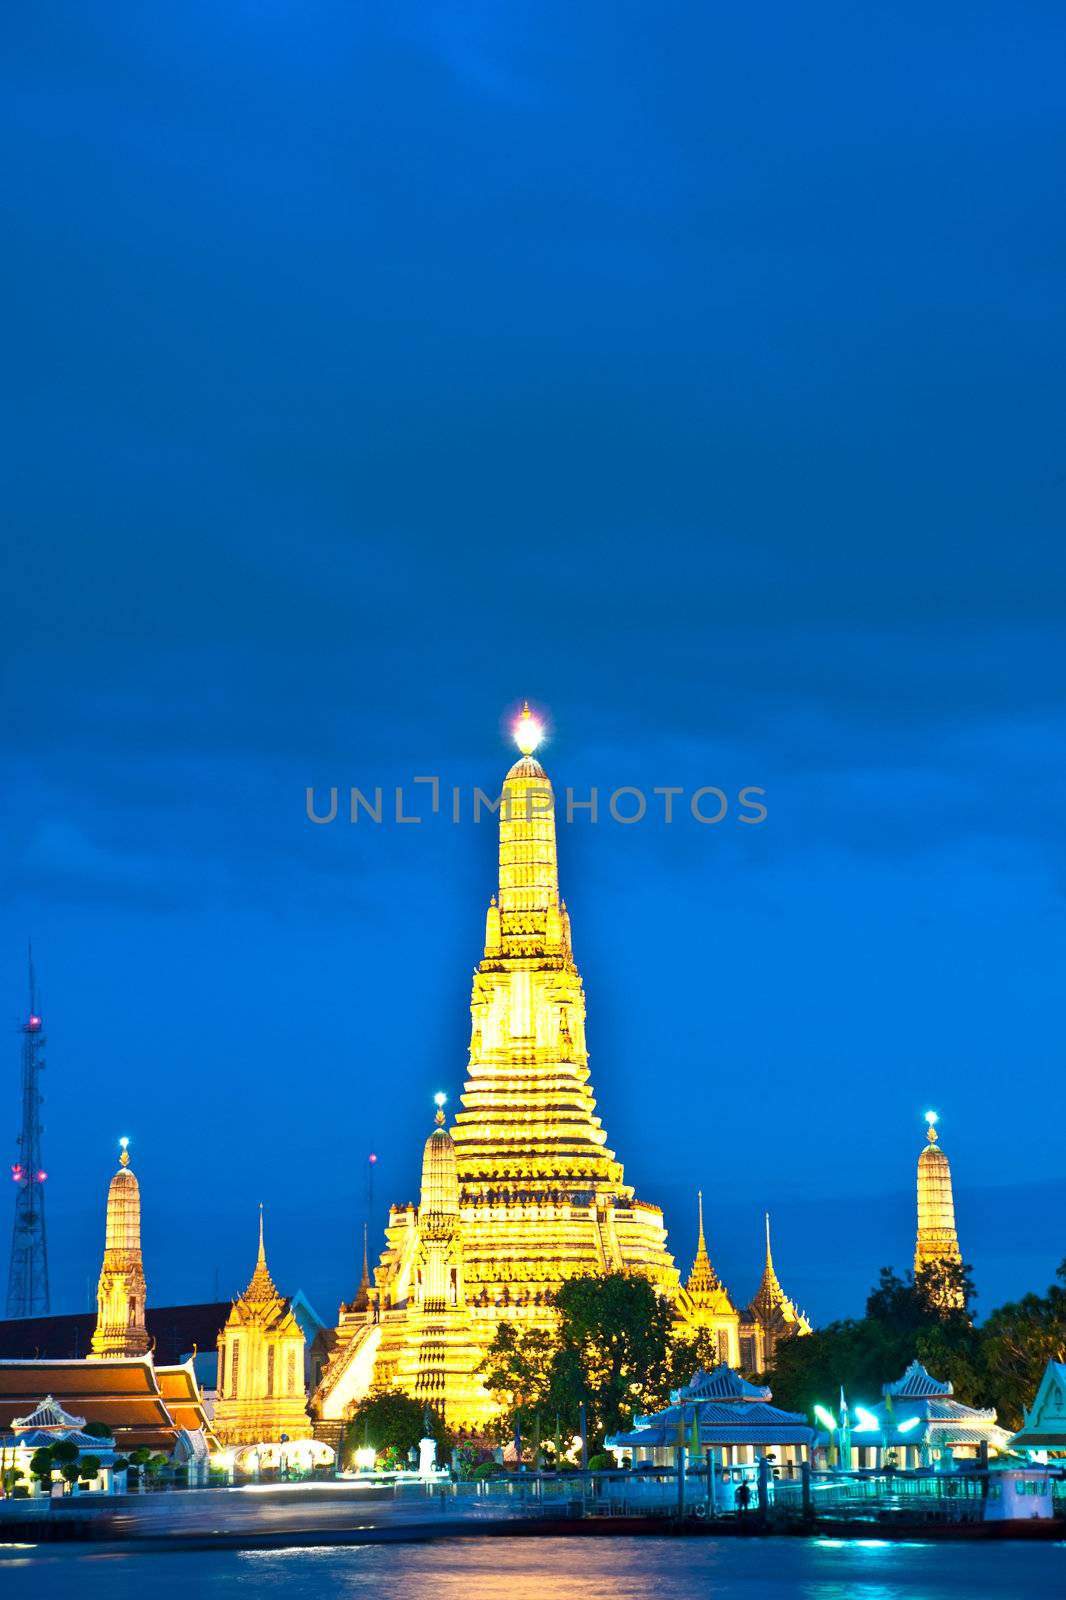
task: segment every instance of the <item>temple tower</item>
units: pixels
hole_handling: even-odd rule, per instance
[[[962,1260],[956,1230],[950,1165],[944,1152],[939,1146],[936,1128],[937,1114],[931,1111],[924,1114],[927,1125],[927,1142],[918,1159],[917,1174],[917,1230],[914,1263],[915,1275],[929,1266],[960,1267]],[[960,1306],[964,1303],[961,1289],[945,1290],[945,1305]]]
[[[765,1213],[766,1248],[764,1270],[759,1286],[743,1317],[741,1329],[741,1362],[748,1371],[764,1372],[773,1367],[778,1346],[784,1339],[812,1332],[808,1320],[785,1293],[778,1279],[772,1257],[769,1213]]]
[[[290,1300],[279,1293],[271,1279],[265,1253],[262,1210],[260,1206],[258,1255],[254,1272],[244,1293],[236,1300],[218,1338],[218,1390],[213,1427],[224,1444],[274,1442],[311,1436],[311,1428],[307,1413],[304,1368],[304,1334],[292,1312]]]
[[[343,1305],[328,1362],[312,1400],[318,1427],[337,1426],[369,1385],[394,1385],[434,1401],[452,1426],[482,1427],[498,1410],[476,1372],[502,1320],[526,1327],[553,1325],[552,1295],[572,1275],[627,1271],[643,1273],[658,1291],[673,1299],[680,1286],[659,1207],[637,1200],[607,1139],[590,1086],[583,986],[573,955],[570,920],[559,890],[554,797],[546,771],[533,756],[540,731],[527,706],[514,731],[521,755],[506,774],[498,807],[498,882],[487,909],[484,948],[473,978],[469,1056],[461,1106],[449,1134],[442,1122],[425,1146],[421,1204],[392,1207],[367,1312]]]
[[[698,1194],[698,1238],[696,1255],[689,1275],[677,1296],[676,1307],[683,1329],[710,1329],[715,1335],[718,1361],[734,1367],[739,1364],[739,1346],[738,1342],[739,1316],[726,1289],[720,1280],[709,1258],[704,1229],[702,1189]]]
[[[129,1165],[128,1139],[122,1137],[119,1168],[111,1180],[108,1194],[104,1254],[97,1295],[98,1309],[97,1320],[91,1343],[92,1356],[104,1358],[139,1356],[148,1353],[150,1343],[145,1324],[146,1288],[141,1249],[139,1184]]]
[[[540,732],[527,707],[515,730],[522,755],[505,776],[499,811],[498,891],[487,908],[485,948],[472,984],[470,1062],[453,1131],[464,1233],[466,1293],[490,1340],[503,1309],[523,1321],[548,1321],[547,1297],[569,1276],[584,1272],[639,1269],[662,1291],[672,1295],[679,1284],[659,1208],[637,1200],[606,1138],[589,1082],[584,992],[572,950],[570,919],[559,892],[554,797],[546,772],[533,755]]]

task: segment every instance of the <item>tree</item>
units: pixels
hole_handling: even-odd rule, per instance
[[[566,1279],[553,1300],[559,1317],[558,1350],[553,1360],[555,1392],[573,1415],[583,1398],[587,1404],[589,1438],[600,1444],[605,1436],[627,1427],[635,1411],[650,1409],[660,1392],[668,1362],[673,1321],[672,1308],[643,1275],[618,1272],[597,1277],[581,1276]]]
[[[98,1476],[101,1470],[101,1459],[92,1453],[82,1456],[79,1465],[79,1479],[86,1483],[90,1482]]]
[[[30,1461],[30,1474],[40,1482],[42,1489],[47,1489],[51,1484],[55,1467],[53,1447],[46,1446],[36,1449]]]
[[[346,1427],[344,1457],[349,1460],[356,1450],[367,1444],[380,1454],[390,1449],[397,1451],[402,1459],[425,1435],[425,1408],[422,1403],[398,1390],[377,1390],[358,1402]],[[450,1451],[454,1438],[439,1416],[429,1408],[429,1435],[437,1442],[438,1452]]]
[[[987,1404],[995,1404],[1001,1425],[1017,1429],[1022,1425],[1024,1407],[1031,1403],[1048,1360],[1066,1361],[1066,1260],[1056,1272],[1057,1281],[1043,1296],[1033,1293],[993,1311],[981,1329],[981,1356]]]
[[[542,1328],[521,1329],[510,1323],[501,1323],[487,1351],[481,1370],[486,1386],[503,1409],[504,1414],[498,1432],[501,1438],[512,1434],[516,1423],[527,1434],[538,1416],[553,1421],[557,1409],[555,1391],[557,1375],[555,1360],[560,1345],[554,1332]]]

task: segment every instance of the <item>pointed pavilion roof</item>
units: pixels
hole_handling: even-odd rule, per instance
[[[713,1400],[719,1402],[733,1402],[748,1403],[756,1401],[770,1402],[773,1394],[768,1386],[751,1384],[727,1364],[722,1363],[709,1373],[701,1369],[695,1374],[690,1383],[682,1387],[678,1393],[681,1400]]]
[[[809,1331],[807,1320],[785,1293],[776,1274],[772,1256],[769,1212],[765,1216],[766,1245],[764,1271],[758,1287],[747,1310],[746,1316],[766,1326],[775,1321],[781,1324],[794,1324]]]
[[[259,1238],[257,1262],[252,1276],[246,1289],[240,1298],[247,1302],[263,1302],[282,1299],[270,1275],[265,1256],[263,1206],[260,1202],[259,1213]]]
[[[882,1385],[882,1394],[887,1397],[912,1399],[923,1398],[937,1398],[953,1395],[953,1384],[949,1381],[936,1380],[918,1359],[913,1359],[901,1378],[894,1383]]]
[[[698,1190],[698,1238],[696,1254],[684,1290],[693,1305],[701,1309],[732,1313],[734,1309],[725,1288],[712,1265],[707,1249],[704,1228],[702,1190]]]

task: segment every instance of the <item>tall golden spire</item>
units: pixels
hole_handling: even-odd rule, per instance
[[[721,1295],[722,1287],[710,1260],[706,1245],[704,1226],[702,1190],[698,1190],[698,1236],[697,1249],[692,1268],[685,1285],[686,1292],[698,1306],[703,1298],[713,1295]]]
[[[121,1138],[120,1166],[110,1182],[107,1205],[104,1254],[97,1295],[98,1309],[97,1320],[91,1343],[92,1355],[98,1357],[121,1357],[147,1354],[150,1340],[145,1327],[146,1289],[141,1249],[139,1184],[129,1165],[128,1139]]]
[[[939,1146],[936,1125],[939,1119],[936,1112],[930,1111],[925,1114],[927,1125],[927,1141],[919,1157],[917,1171],[917,1228],[914,1267],[915,1274],[931,1266],[960,1266],[962,1260],[956,1230],[951,1173],[947,1156]],[[962,1305],[962,1293],[954,1288],[945,1292],[945,1302],[952,1305]]]
[[[280,1298],[269,1271],[265,1254],[263,1205],[260,1201],[259,1210],[259,1236],[257,1262],[251,1279],[241,1298],[246,1301],[263,1301]]]

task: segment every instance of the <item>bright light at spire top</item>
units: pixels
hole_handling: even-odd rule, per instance
[[[119,1139],[120,1147],[124,1150],[128,1149],[129,1141],[129,1137],[124,1136]]]
[[[531,712],[527,701],[514,726],[514,737],[519,750],[525,755],[530,755],[538,746],[543,736],[543,725]]]
[[[438,1108],[442,1108],[446,1102],[447,1097],[444,1092],[437,1092],[434,1096],[434,1102]]]
[[[929,1110],[925,1114],[925,1120],[931,1127],[938,1122],[938,1114],[934,1111]]]

